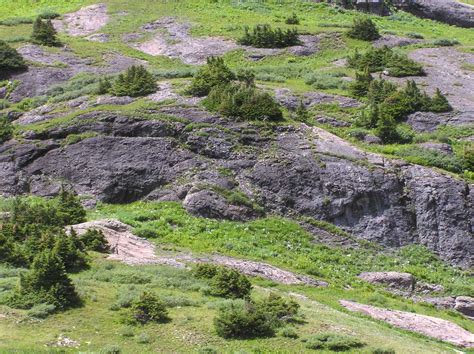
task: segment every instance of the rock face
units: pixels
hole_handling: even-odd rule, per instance
[[[437,0],[412,0],[410,1],[404,1],[398,6],[420,17],[435,20],[457,26],[470,28],[474,27],[474,7],[469,5],[460,3],[454,0],[445,0],[441,1]]]
[[[369,305],[365,305],[350,301],[342,300],[339,303],[350,311],[363,313],[375,319],[386,322],[396,327],[415,332],[462,347],[470,348],[474,348],[474,334],[449,321],[434,317],[406,312],[383,309]]]
[[[372,284],[383,285],[393,289],[408,291],[412,292],[415,286],[415,281],[414,276],[408,273],[392,272],[364,272],[366,273],[361,273],[358,277]]]
[[[364,239],[390,247],[398,247],[415,243],[423,244],[452,264],[467,267],[474,265],[473,210],[474,193],[472,185],[428,168],[390,160],[378,155],[364,152],[322,129],[299,126],[260,127],[242,122],[231,122],[196,108],[165,107],[140,118],[113,112],[91,112],[76,116],[72,121],[41,131],[26,132],[24,142],[10,141],[0,146],[0,194],[7,195],[29,193],[48,196],[58,192],[61,184],[67,182],[79,193],[105,202],[123,203],[141,199],[182,201],[188,210],[196,215],[240,220],[260,216],[262,211],[287,216],[306,216],[331,222]],[[85,132],[94,133],[95,137],[87,138],[68,145],[64,139],[71,134],[81,134]]]

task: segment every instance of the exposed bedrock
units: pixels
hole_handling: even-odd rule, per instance
[[[241,220],[260,216],[263,212],[289,216],[307,216],[331,222],[351,232],[356,236],[390,247],[419,243],[427,246],[450,263],[466,267],[474,265],[473,208],[474,193],[472,186],[463,181],[431,169],[384,158],[378,155],[366,153],[324,130],[303,125],[298,127],[286,126],[263,128],[244,123],[232,123],[198,110],[175,107],[172,115],[189,120],[142,120],[109,113],[91,113],[75,118],[75,122],[46,131],[26,134],[28,138],[21,142],[10,141],[0,146],[0,194],[7,195],[30,193],[47,196],[57,193],[62,182],[71,184],[77,192],[106,202],[121,203],[142,199],[182,201],[189,212],[200,216]],[[67,145],[63,141],[68,135],[92,131],[96,136]],[[208,124],[188,124],[204,121]],[[169,115],[171,108],[164,108]]]

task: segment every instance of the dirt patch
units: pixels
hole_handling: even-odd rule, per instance
[[[474,334],[449,321],[429,316],[406,312],[385,309],[367,305],[360,304],[352,301],[340,300],[340,304],[350,311],[362,313],[367,315],[375,319],[383,321],[393,326],[418,333],[459,346],[470,348],[474,348]]]
[[[54,20],[53,24],[57,31],[66,33],[72,36],[88,36],[98,31],[108,23],[109,19],[107,12],[107,6],[104,4],[96,4],[82,8],[76,12],[67,14],[63,16],[63,19],[59,20]]]
[[[301,45],[291,47],[284,49],[277,49],[255,48],[239,45],[233,41],[220,37],[192,37],[190,34],[191,25],[188,23],[179,22],[174,18],[168,16],[154,22],[144,25],[141,29],[141,33],[126,34],[122,39],[133,47],[143,52],[154,56],[161,55],[180,60],[187,64],[199,65],[204,64],[209,56],[221,56],[230,51],[238,49],[243,49],[247,52],[247,57],[252,60],[259,60],[265,57],[275,55],[279,55],[287,51],[293,55],[302,56],[306,56],[316,53],[319,49],[320,37],[312,35],[300,35]],[[153,37],[142,42],[136,42],[150,35]]]
[[[422,64],[427,75],[423,77],[416,77],[412,78],[425,90],[432,95],[438,87],[447,96],[452,106],[456,109],[462,111],[472,111],[474,106],[474,72],[462,68],[467,64],[474,65],[474,54],[461,52],[452,47],[444,48],[422,48],[409,53],[410,58]],[[390,79],[401,84],[405,82],[407,78],[399,79],[394,79]]]
[[[231,257],[216,255],[205,257],[194,257],[188,254],[178,254],[170,256],[159,256],[155,254],[155,246],[147,240],[133,235],[131,231],[131,227],[116,220],[99,220],[71,226],[79,236],[83,234],[88,230],[93,229],[101,230],[111,246],[112,254],[107,258],[120,261],[130,265],[151,264],[160,264],[183,268],[186,267],[186,263],[208,262],[227,266],[235,269],[249,276],[257,276],[284,284],[306,284],[314,286],[327,286],[327,283],[313,279],[309,277],[295,274],[291,272],[263,263],[252,261],[236,259]]]

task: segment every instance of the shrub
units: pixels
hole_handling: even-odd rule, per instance
[[[112,84],[108,78],[104,78],[99,80],[99,86],[98,84],[97,94],[102,95],[109,93],[112,89]]]
[[[432,43],[436,46],[452,46],[459,45],[460,43],[460,42],[456,40],[444,39],[438,39],[440,40],[436,40]]]
[[[88,267],[88,260],[87,256],[83,251],[83,245],[73,232],[69,237],[62,232],[55,237],[55,243],[52,252],[60,258],[64,265],[66,271],[71,272],[76,272],[84,269]]]
[[[204,104],[209,110],[216,111],[225,116],[238,119],[253,120],[265,120],[276,121],[282,119],[283,115],[279,105],[276,102],[271,95],[254,87],[250,87],[246,85],[237,83],[232,83],[224,86],[217,86],[213,88],[204,102]]]
[[[217,333],[220,337],[227,338],[238,338],[242,339],[247,338],[268,337],[274,335],[274,330],[267,314],[253,302],[249,301],[235,300],[237,301],[226,302],[219,310],[217,315],[214,320],[214,325]]]
[[[236,78],[235,74],[226,66],[223,59],[219,57],[209,57],[207,60],[207,64],[198,71],[194,77],[192,83],[188,89],[188,93],[197,96],[204,96],[208,95],[212,88],[218,86],[222,86],[229,83]]]
[[[153,294],[147,292],[143,292],[140,296],[131,306],[131,315],[130,322],[134,323],[145,324],[149,322],[154,322],[159,323],[168,322],[170,319],[165,304],[158,298]]]
[[[251,283],[245,275],[241,274],[235,270],[223,267],[220,267],[217,272],[215,276],[211,279],[209,291],[210,295],[234,299],[239,298],[244,298],[249,296],[251,291],[252,287]]]
[[[277,326],[281,323],[279,321],[288,322],[294,319],[298,312],[299,308],[299,304],[292,300],[286,300],[282,297],[273,293],[271,293],[268,298],[260,303],[259,304],[263,311],[273,317],[274,322]]]
[[[306,347],[309,349],[320,350],[345,351],[356,348],[362,348],[365,344],[356,338],[348,336],[331,333],[322,333],[306,339]]]
[[[447,99],[441,92],[439,89],[436,89],[436,93],[435,94],[431,99],[430,103],[429,104],[429,111],[434,112],[440,113],[441,112],[447,112],[452,111],[452,108]]]
[[[59,218],[58,223],[59,221],[61,226],[70,225],[81,223],[86,221],[86,212],[79,199],[72,191],[68,191],[66,188],[62,187],[59,196],[56,198],[57,202],[57,217]]]
[[[45,21],[39,16],[33,24],[33,31],[31,37],[31,41],[36,44],[54,47],[54,46],[58,46],[61,44],[56,36],[56,31],[50,19],[48,19]]]
[[[376,135],[381,139],[383,143],[393,143],[397,142],[399,138],[398,134],[396,130],[396,122],[389,114],[381,113],[377,122]]]
[[[151,340],[150,336],[146,333],[141,333],[141,334],[137,336],[137,343],[142,344],[147,344],[151,342]]]
[[[295,339],[298,338],[298,334],[295,328],[293,327],[283,327],[278,331],[278,335],[282,337]]]
[[[400,77],[409,76],[425,75],[422,66],[416,62],[410,59],[404,54],[394,52],[392,49],[385,46],[382,48],[371,48],[362,54],[357,51],[351,56],[348,59],[348,66],[356,69],[360,71],[367,70],[372,73],[386,70],[390,76]]]
[[[285,23],[289,25],[299,25],[300,23],[298,16],[297,17],[296,13],[293,13],[292,15],[285,19]]]
[[[9,300],[9,304],[14,307],[23,308],[30,308],[36,305],[45,303],[53,305],[60,309],[68,308],[80,304],[80,300],[72,282],[66,273],[64,265],[59,257],[54,253],[50,251],[44,251],[35,257],[30,270],[26,273],[21,275],[19,284]]]
[[[13,133],[13,127],[9,120],[5,117],[0,116],[0,144],[8,140],[12,137]]]
[[[99,252],[102,253],[106,253],[110,251],[110,246],[102,231],[94,229],[89,229],[80,237],[80,241],[83,243],[86,250]]]
[[[47,317],[51,314],[56,310],[56,306],[55,306],[51,304],[47,304],[43,303],[44,304],[40,304],[33,306],[29,311],[28,309],[27,315],[31,317],[43,319]]]
[[[300,102],[295,112],[296,114],[296,119],[301,122],[307,122],[310,117],[310,115],[307,109],[302,100],[300,100]]]
[[[367,41],[371,41],[380,38],[379,32],[374,22],[370,18],[364,17],[355,18],[352,25],[351,29],[347,33],[349,37],[361,40]]]
[[[383,79],[379,80],[373,80],[370,82],[367,94],[368,101],[372,104],[380,104],[386,99],[397,91],[397,86],[393,83],[386,80]]]
[[[273,30],[270,25],[266,24],[255,25],[252,32],[250,32],[248,27],[245,28],[244,36],[238,40],[238,44],[251,46],[259,48],[283,48],[300,44],[298,37],[298,33],[296,29],[288,29],[285,31],[279,28]]]
[[[110,93],[116,96],[125,96],[138,97],[147,95],[156,92],[157,88],[156,82],[152,74],[146,70],[145,66],[132,66],[124,73],[120,74],[112,85]]]
[[[194,276],[198,278],[211,279],[216,275],[219,269],[219,267],[213,264],[209,263],[199,263],[193,268],[193,272]]]
[[[354,81],[350,84],[350,88],[351,94],[357,97],[364,97],[368,94],[371,82],[373,81],[373,78],[370,73],[368,69],[364,70],[366,71],[360,72],[356,72],[356,77]]]
[[[0,77],[6,77],[9,73],[23,70],[27,69],[26,63],[21,55],[17,51],[17,50],[11,47],[4,41],[0,40]],[[1,135],[0,138],[1,141]]]
[[[393,349],[387,348],[375,348],[377,349],[373,349],[371,353],[374,354],[396,354],[396,351]]]

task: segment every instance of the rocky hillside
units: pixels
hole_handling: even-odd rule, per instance
[[[309,235],[311,241],[300,250],[303,258],[317,245],[345,251],[378,249],[364,263],[368,270],[399,271],[406,260],[386,261],[386,265],[372,268],[370,259],[378,252],[392,258],[408,246],[419,245],[438,262],[422,280],[433,283],[438,270],[470,278],[474,264],[474,40],[472,5],[455,2],[394,2],[395,8],[373,2],[337,5],[302,1],[292,5],[279,1],[260,2],[188,1],[184,3],[108,0],[98,4],[88,1],[53,1],[46,7],[24,7],[0,9],[0,40],[19,56],[22,66],[1,70],[0,95],[0,194],[9,206],[10,198],[32,196],[48,201],[66,189],[77,195],[93,220],[97,214],[119,219],[135,228],[101,226],[118,254],[146,254],[147,262],[132,261],[146,268],[151,264],[163,264],[180,269],[203,260],[197,256],[167,255],[171,262],[156,261],[151,243],[133,235],[156,237],[162,228],[183,232],[183,241],[155,238],[152,244],[191,252],[227,253],[221,257],[247,257],[303,272],[309,270],[278,258],[293,250],[290,235],[281,249],[246,253],[230,246],[212,250],[212,244],[204,242],[208,229],[201,226],[191,239],[203,237],[204,247],[186,240],[182,220],[201,220],[239,228],[262,220],[270,226],[274,217],[293,223],[296,235]],[[421,300],[443,309],[462,308],[463,315],[472,316],[472,282],[467,280],[465,291],[447,289],[448,275],[442,277],[443,287],[428,291],[416,290],[394,295],[414,299],[434,292],[435,301]],[[446,338],[437,336],[447,324],[440,322],[436,333],[415,328],[415,332],[466,347],[474,346],[471,332],[451,326]],[[330,306],[362,312],[379,320],[378,311],[347,300],[342,294],[347,288],[361,286],[350,271],[350,282],[336,286],[341,303],[332,300]],[[241,263],[214,255],[209,262],[232,267],[250,276],[275,270],[268,264]],[[170,204],[183,207],[169,212],[166,224],[145,224],[158,219],[152,206]],[[143,68],[145,78],[130,91],[119,85],[135,79],[129,68]],[[319,286],[337,283],[326,273],[313,270],[308,274],[322,279],[302,283]],[[78,283],[98,282],[104,279],[88,274],[78,276]],[[144,205],[147,212],[131,218],[127,214],[137,205]],[[220,82],[210,85],[212,74],[199,81],[207,71],[217,70]],[[273,46],[257,35],[262,30],[267,37],[276,27]],[[123,244],[115,232],[124,232],[135,241]],[[374,32],[366,34],[367,22],[357,28],[358,21],[368,21]],[[55,42],[45,42],[49,24]],[[193,89],[199,85],[210,86],[204,94]],[[211,63],[209,57],[222,57],[222,65]],[[271,107],[276,115],[254,113]],[[383,14],[362,16],[355,9]],[[32,27],[47,26],[39,36]],[[188,212],[176,222],[174,213]],[[101,267],[101,260],[93,264],[94,273]],[[262,277],[291,286],[276,278]],[[254,242],[257,250],[266,243]],[[192,337],[199,345],[206,340]]]

